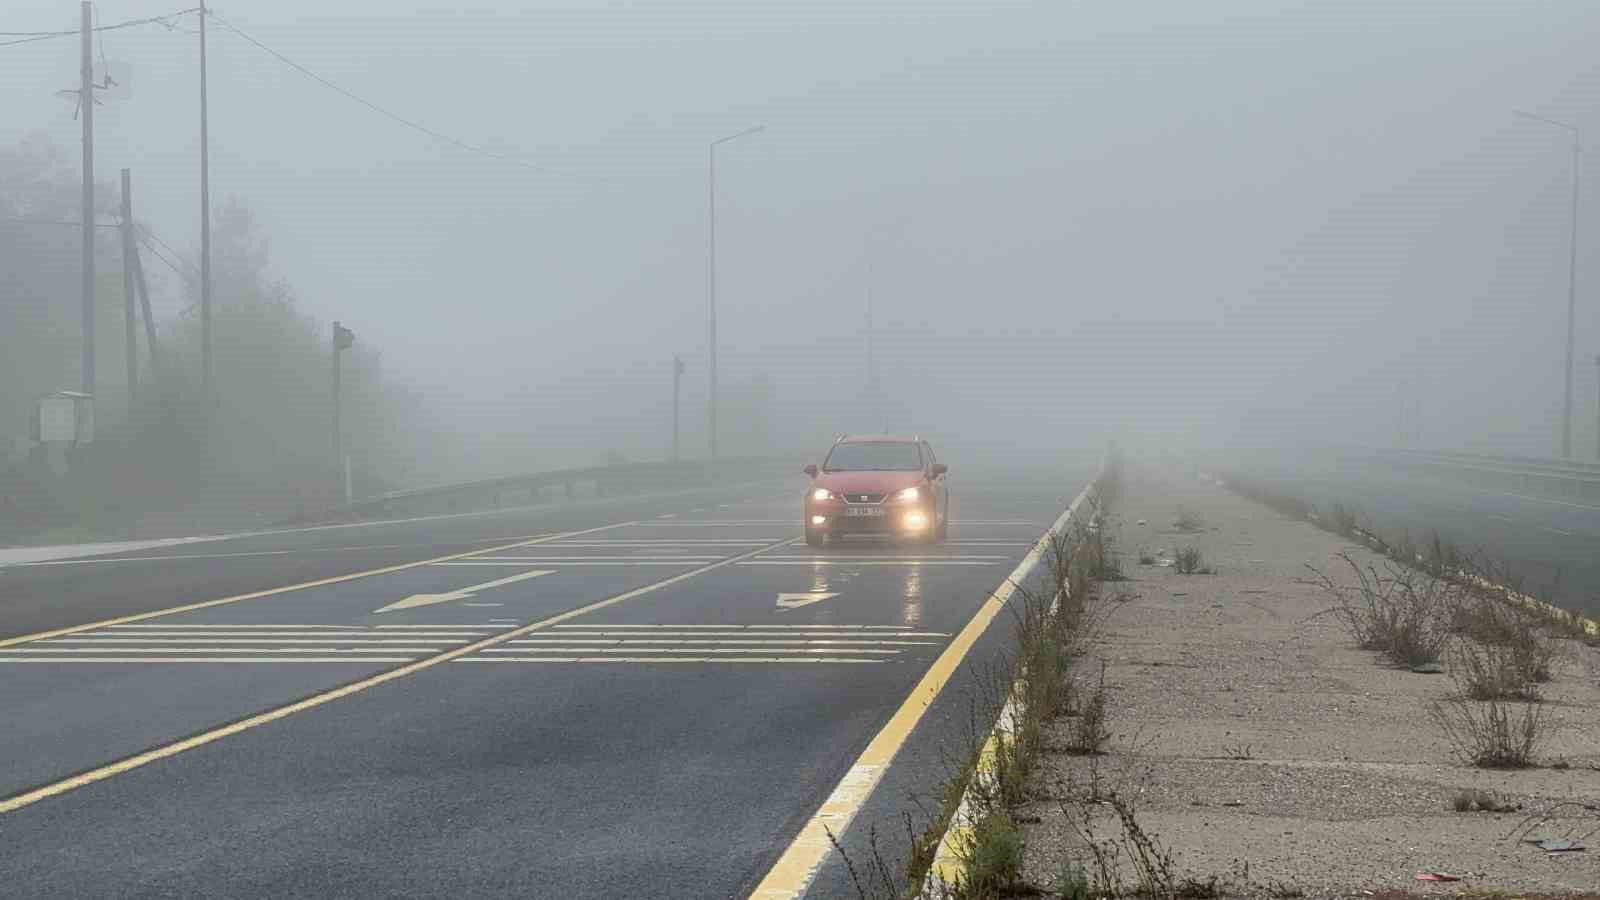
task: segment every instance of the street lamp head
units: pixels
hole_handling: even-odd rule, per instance
[[[710,143],[714,146],[747,136],[762,132],[766,129],[764,124],[760,124],[734,134],[729,135],[715,140]]]
[[[1553,119],[1548,117],[1522,110],[1513,110],[1514,115],[1524,118],[1540,122],[1564,129],[1572,133],[1575,138],[1579,134],[1579,130],[1577,126],[1569,123]]]

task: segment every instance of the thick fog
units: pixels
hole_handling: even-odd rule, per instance
[[[356,449],[389,456],[384,478],[421,483],[669,452],[673,354],[683,356],[683,451],[706,453],[708,142],[759,124],[766,130],[716,148],[717,270],[724,451],[815,458],[833,432],[883,427],[930,436],[953,463],[1095,454],[1109,441],[1183,447],[1330,440],[1556,455],[1560,450],[1571,156],[1566,132],[1513,114],[1514,109],[1599,127],[1600,8],[1588,2],[1041,2],[323,3],[242,1],[215,7],[209,46],[212,201],[253,213],[274,275],[322,330],[336,318],[355,330],[364,358],[410,398],[396,427]],[[113,187],[119,167],[133,169],[139,218],[189,262],[198,260],[198,62],[194,18],[100,33],[96,49],[124,85],[97,108],[97,178]],[[71,98],[79,64],[76,38],[0,47],[0,146],[53,143],[70,185],[80,154]],[[1585,165],[1579,238],[1574,443],[1583,456],[1595,447],[1600,281],[1598,165]],[[408,128],[291,68],[227,28],[229,24],[349,92],[428,128],[526,165],[474,153]],[[0,30],[75,29],[78,3],[10,0]],[[171,270],[149,260],[159,314],[178,317],[193,297]],[[175,11],[147,0],[100,0],[102,24]],[[59,297],[69,326],[79,302],[75,272],[61,271]],[[216,334],[248,343],[243,325],[218,308]],[[10,398],[0,435],[22,433],[24,404]],[[59,354],[61,387],[76,389],[77,356]],[[105,361],[99,376],[114,397],[121,364]],[[111,353],[121,340],[117,313],[99,337]],[[115,252],[100,264],[121,290]],[[219,351],[218,371],[245,362]]]

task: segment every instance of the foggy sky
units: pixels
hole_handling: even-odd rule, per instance
[[[723,384],[771,376],[782,448],[808,460],[832,432],[866,427],[865,298],[873,296],[877,358],[889,425],[930,436],[958,459],[1098,449],[1108,437],[1202,446],[1315,438],[1394,444],[1418,400],[1424,446],[1553,454],[1559,449],[1570,158],[1566,134],[1512,115],[1517,108],[1592,126],[1600,80],[1600,9],[1587,2],[1138,3],[329,3],[241,1],[215,7],[220,17],[345,88],[451,136],[584,178],[539,173],[474,156],[395,124],[289,69],[219,26],[211,39],[212,199],[238,195],[260,215],[281,273],[317,317],[343,320],[426,400],[432,422],[456,435],[465,464],[490,472],[512,451],[566,464],[603,445],[646,459],[667,448],[672,354],[685,356],[685,448],[703,449],[706,364],[706,142],[757,123],[767,131],[718,148],[719,324]],[[100,177],[132,167],[143,218],[191,259],[198,258],[195,36],[154,26],[104,33],[100,44],[132,88],[98,110]],[[78,157],[70,104],[52,95],[76,82],[77,43],[71,38],[0,49],[0,141],[42,131]],[[1593,455],[1600,327],[1600,226],[1580,225],[1575,447]],[[76,27],[77,3],[11,0],[0,31]],[[144,0],[101,0],[103,23],[177,10]],[[1599,210],[1594,164],[1581,183],[1585,210]]]

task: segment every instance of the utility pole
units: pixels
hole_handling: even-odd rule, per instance
[[[154,326],[147,282],[136,240],[131,247],[131,258],[138,288],[150,362],[150,367],[152,380],[158,382],[163,371],[157,338]],[[133,225],[130,221],[129,229],[131,234]]]
[[[93,138],[94,91],[92,53],[92,3],[85,0],[81,5],[81,43],[79,107],[81,114],[82,142],[82,286],[82,360],[81,391],[93,397],[95,393],[95,319],[94,315],[95,267],[94,161]]]
[[[201,214],[201,275],[202,387],[208,406],[215,401],[214,390],[211,291],[211,243],[209,183],[206,20],[208,15],[204,0],[199,2],[200,91],[200,192]]]
[[[332,381],[333,403],[332,431],[333,445],[333,466],[336,482],[343,482],[343,491],[347,504],[352,499],[348,496],[350,487],[348,476],[341,476],[347,469],[343,446],[341,417],[342,411],[342,386],[341,353],[354,344],[354,335],[352,331],[343,327],[340,322],[334,321],[332,328]]]
[[[717,317],[716,221],[715,150],[718,145],[763,131],[765,125],[759,125],[713,141],[708,145],[708,194],[709,228],[708,277],[709,295],[709,329],[710,349],[708,414],[710,455],[714,460],[718,455],[718,408]]]
[[[672,451],[671,460],[675,463],[680,460],[680,429],[679,422],[681,377],[684,373],[685,366],[680,357],[675,354],[673,360],[673,424]]]
[[[127,400],[130,420],[137,406],[138,374],[135,275],[131,190],[131,170],[124,167],[121,171],[121,220],[120,227],[122,248],[124,303],[125,349],[127,381]]]

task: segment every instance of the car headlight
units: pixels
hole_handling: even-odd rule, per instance
[[[920,497],[920,490],[916,487],[909,487],[898,492],[895,496],[896,501],[904,502],[917,501]]]
[[[832,492],[826,489],[818,488],[812,492],[811,497],[814,501],[824,501],[834,499]]]

